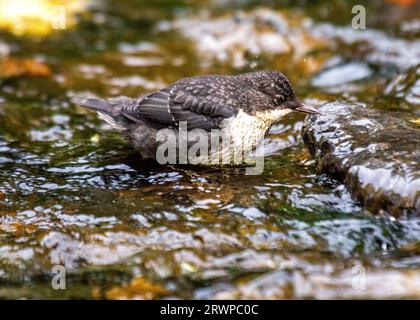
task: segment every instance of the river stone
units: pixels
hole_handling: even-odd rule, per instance
[[[361,105],[336,102],[325,104],[319,108],[321,115],[307,117],[302,128],[302,137],[311,154],[315,157],[318,170],[342,181],[347,185],[350,191],[364,206],[367,210],[373,213],[387,213],[397,216],[413,213],[420,213],[420,129],[418,124],[410,122],[410,115],[406,113],[388,112],[371,109]]]

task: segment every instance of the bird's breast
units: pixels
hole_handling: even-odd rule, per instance
[[[221,128],[227,130],[230,135],[236,146],[241,147],[244,151],[248,151],[254,148],[262,141],[270,127],[271,123],[267,121],[256,116],[250,115],[242,111],[240,111],[235,117],[229,118],[224,120],[221,124]]]

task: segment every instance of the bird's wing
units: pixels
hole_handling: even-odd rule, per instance
[[[216,96],[208,95],[195,95],[185,90],[178,90],[174,95],[170,105],[170,111],[174,118],[178,122],[185,121],[189,129],[200,128],[208,131],[215,128],[218,128],[221,121],[226,118],[233,116],[237,113],[236,109],[228,104],[227,100]]]
[[[166,88],[159,91],[150,94],[140,98],[130,105],[125,106],[120,110],[121,114],[130,120],[134,122],[139,122],[145,120],[147,120],[158,125],[174,125],[174,120],[169,110],[170,94],[169,88]]]
[[[208,131],[218,127],[221,121],[236,114],[237,110],[233,106],[232,100],[223,95],[222,89],[218,89],[204,81],[198,82],[194,81],[189,83],[182,82],[177,85],[177,82],[172,86],[151,94],[139,100],[138,104],[126,107],[121,110],[122,115],[133,121],[146,119],[157,124],[175,126],[181,121],[186,121],[188,129],[200,128]]]

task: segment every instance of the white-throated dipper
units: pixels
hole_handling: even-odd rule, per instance
[[[103,119],[115,129],[123,132],[143,158],[157,159],[158,150],[162,143],[157,136],[159,131],[163,129],[174,134],[177,138],[172,141],[177,151],[180,151],[181,137],[180,131],[181,124],[185,125],[187,134],[198,130],[202,134],[207,135],[208,140],[205,144],[205,148],[199,148],[198,154],[202,157],[206,150],[212,158],[222,158],[225,164],[232,156],[232,151],[222,147],[222,142],[218,140],[219,145],[215,148],[210,148],[211,135],[218,129],[231,137],[235,148],[240,148],[243,153],[253,150],[263,139],[273,124],[292,111],[298,111],[311,114],[318,113],[316,109],[301,102],[296,96],[288,79],[281,73],[273,71],[261,71],[234,75],[206,75],[187,78],[179,80],[164,89],[132,99],[127,97],[122,97],[104,100],[90,98],[80,102],[83,106],[96,110]],[[195,138],[188,138],[187,146],[190,147],[197,139],[195,134]],[[190,164],[194,162],[187,160]]]

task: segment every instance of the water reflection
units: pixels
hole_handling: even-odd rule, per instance
[[[418,297],[420,221],[417,217],[392,218],[387,216],[371,216],[352,198],[344,185],[316,172],[313,161],[301,140],[302,115],[292,115],[274,127],[265,141],[266,158],[263,176],[245,176],[242,169],[218,169],[160,165],[139,159],[126,142],[104,125],[95,115],[77,106],[77,98],[87,95],[110,96],[123,94],[134,96],[163,86],[181,77],[205,73],[234,73],[251,69],[280,69],[288,73],[303,97],[316,102],[346,99],[367,103],[373,99],[384,99],[387,106],[408,112],[414,110],[418,74],[414,65],[396,82],[395,70],[413,62],[418,40],[399,39],[396,57],[383,48],[396,40],[383,31],[360,34],[311,21],[299,7],[291,10],[250,9],[234,16],[219,4],[214,6],[223,13],[202,17],[181,2],[157,8],[150,2],[105,1],[87,13],[86,21],[65,32],[36,41],[8,35],[0,41],[0,58],[22,54],[48,68],[49,74],[0,74],[0,283],[0,297],[109,298],[337,298],[382,297],[388,293],[397,297]],[[62,263],[68,268],[69,290],[58,292],[50,288],[51,266]],[[368,290],[361,292],[351,289],[351,270],[356,263],[368,270]],[[358,46],[364,41],[372,43],[374,50],[353,60],[346,48],[333,39],[339,36]],[[362,84],[355,91],[333,90],[337,83],[330,80],[338,75],[345,87],[351,82]],[[371,152],[379,152],[384,145],[370,145]],[[355,124],[369,128],[369,118]],[[324,78],[319,89],[316,83],[319,72]]]

